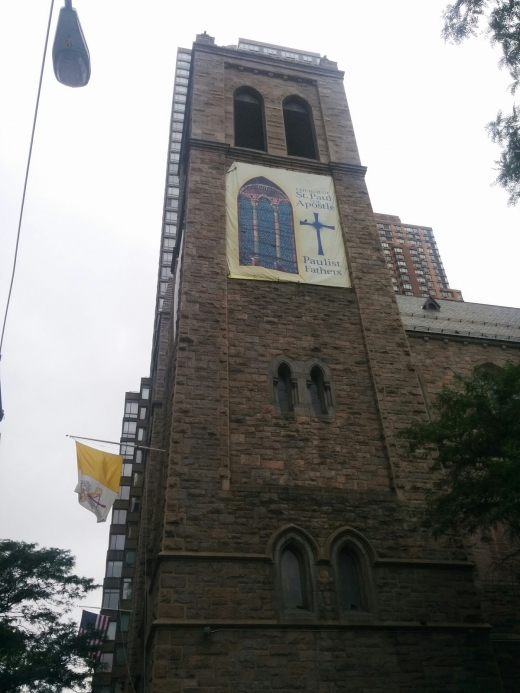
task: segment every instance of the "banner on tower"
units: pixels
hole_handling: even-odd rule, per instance
[[[308,283],[349,288],[350,283],[340,222],[332,178],[324,176],[235,162],[227,172],[226,193],[227,219],[227,253],[229,276],[233,278]]]

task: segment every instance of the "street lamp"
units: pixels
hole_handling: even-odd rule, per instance
[[[72,0],[65,0],[65,6],[61,8],[58,21],[52,54],[55,76],[60,83],[70,87],[82,87],[88,84],[91,72],[89,51],[84,37],[77,12],[72,6]]]

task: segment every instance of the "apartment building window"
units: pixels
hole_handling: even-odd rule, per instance
[[[120,613],[119,616],[119,628],[121,632],[128,632],[129,628],[129,624],[130,616],[128,613]]]
[[[141,391],[141,399],[148,400],[150,395],[150,388],[146,386],[144,386]]]
[[[116,634],[117,621],[113,620],[112,619],[109,624],[106,634],[106,638],[111,641],[115,640]]]
[[[123,580],[122,593],[122,598],[123,600],[127,600],[131,598],[132,594],[132,579],[130,578],[124,578]]]
[[[175,246],[175,238],[165,238],[163,242],[163,248],[168,249],[173,249]]]
[[[137,425],[136,422],[123,421],[123,436],[134,436],[136,432]]]
[[[128,477],[132,475],[132,464],[130,463],[123,463],[122,467],[122,471],[121,475],[125,477]]]
[[[171,272],[170,267],[161,267],[160,275],[161,279],[167,279],[171,276]]]
[[[167,221],[177,222],[177,212],[175,211],[167,211],[165,216],[166,220]]]
[[[164,232],[165,234],[175,236],[176,234],[176,229],[177,229],[176,225],[166,224],[165,224],[164,228]]]
[[[139,472],[135,472],[134,474],[133,481],[133,485],[136,487],[141,487],[143,484],[143,473]]]
[[[389,248],[389,244],[385,242],[382,242],[381,244],[383,248]]]
[[[125,417],[134,418],[138,417],[137,416],[138,408],[138,404],[137,402],[127,401],[125,404]]]
[[[111,534],[109,544],[109,550],[124,550],[125,542],[125,534]]]
[[[144,441],[146,437],[146,429],[142,428],[139,428],[138,431],[138,441]]]
[[[140,499],[139,497],[133,496],[130,501],[130,513],[139,512],[140,508]],[[130,526],[129,529],[130,531]]]
[[[102,667],[102,672],[108,672],[112,671],[113,665],[113,652],[103,652],[100,656],[100,660]]]
[[[136,456],[135,461],[136,464],[142,464],[143,460],[143,451],[138,449],[136,452]]]
[[[125,509],[113,509],[112,514],[112,524],[124,524],[126,523],[127,515],[127,510]]]
[[[404,289],[408,289],[408,290],[412,289],[412,286],[411,285],[407,283],[403,283],[403,287]]]
[[[138,537],[139,532],[138,527],[138,523],[132,522],[133,523],[128,523],[127,528],[127,535],[129,539],[137,539]]]
[[[133,549],[129,550],[127,550],[125,556],[125,561],[127,565],[131,565],[131,566],[135,565],[136,557],[136,551]]]
[[[118,500],[128,500],[129,498],[129,493],[130,487],[126,485],[124,485],[119,487],[119,491],[117,497]]]
[[[104,592],[102,606],[103,609],[118,609],[119,605],[119,589],[106,589]]]
[[[178,197],[179,193],[179,187],[177,186],[173,186],[168,188],[168,194],[169,196]]]
[[[115,666],[125,666],[126,662],[126,652],[124,644],[116,644],[114,652],[114,662]]]
[[[122,568],[123,564],[122,561],[108,561],[107,565],[106,576],[108,578],[120,578],[122,574]]]
[[[126,458],[133,458],[135,448],[133,444],[125,444],[127,443],[120,445],[120,454]]]

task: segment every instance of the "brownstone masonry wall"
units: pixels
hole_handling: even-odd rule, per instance
[[[474,567],[461,540],[435,542],[415,526],[413,510],[431,480],[425,462],[409,458],[394,434],[416,417],[426,417],[426,408],[382,253],[342,85],[342,73],[329,67],[299,66],[213,46],[208,36],[194,46],[188,111],[190,139],[183,145],[186,196],[179,214],[184,221],[178,250],[182,260],[177,333],[161,351],[158,367],[163,375],[162,408],[151,444],[168,452],[156,459],[150,527],[140,539],[152,551],[145,580],[142,548],[135,596],[149,605],[133,632],[140,633],[146,662],[133,662],[149,693],[200,691],[215,693],[275,691],[321,693],[503,692],[474,577]],[[225,177],[230,164],[238,160],[333,176],[353,288],[349,289],[229,279],[226,260]],[[281,354],[301,364],[318,358],[330,372],[334,401],[333,416],[319,418],[301,409],[284,416],[273,403],[272,363]],[[233,147],[232,96],[236,87],[253,86],[264,98],[268,152],[259,152]],[[288,94],[299,94],[312,105],[320,161],[285,156],[281,102]],[[281,598],[280,553],[288,537],[301,548],[305,569],[306,608],[288,611]],[[338,598],[337,551],[347,544],[358,555],[363,595],[363,609],[343,611]]]

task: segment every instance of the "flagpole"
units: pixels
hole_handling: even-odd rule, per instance
[[[67,434],[65,435],[73,439],[86,440],[94,442],[106,443],[120,446],[121,445],[132,445],[137,448],[147,450],[165,452],[167,450],[150,447],[140,445],[136,445],[135,442],[129,441],[120,442],[89,438]]]

